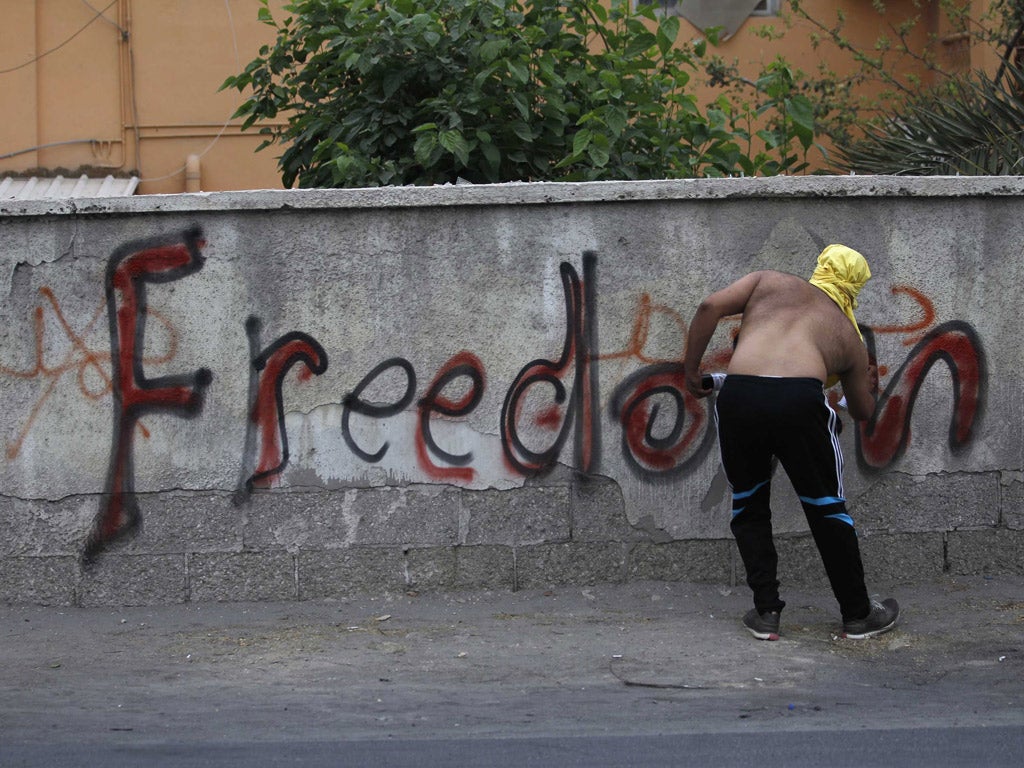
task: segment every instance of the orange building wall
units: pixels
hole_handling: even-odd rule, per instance
[[[281,188],[273,150],[254,153],[260,139],[255,133],[242,135],[230,117],[241,100],[237,91],[217,92],[225,78],[240,71],[272,37],[272,30],[257,20],[258,0],[0,0],[0,72],[0,95],[0,156],[16,153],[13,157],[0,157],[0,173],[63,168],[74,172],[86,165],[111,172],[137,172],[141,177],[139,193],[169,193],[186,191],[185,166],[189,155],[200,155],[200,189],[207,190]],[[272,0],[276,12],[287,0]]]
[[[4,0],[0,5],[4,15],[0,19],[0,156],[19,148],[39,145],[37,115],[38,111],[36,67],[31,66],[14,69],[17,65],[32,59],[36,52],[35,10],[32,2],[14,2],[10,0]],[[0,160],[0,170],[21,163],[22,159]]]
[[[276,167],[277,148],[254,152],[261,139],[254,131],[243,135],[230,117],[242,98],[236,90],[217,92],[225,78],[240,71],[273,37],[273,30],[257,20],[259,0],[0,0],[0,173],[87,166],[141,175],[139,193],[175,193],[191,188],[209,191],[282,187]],[[766,24],[782,27],[780,18],[753,17],[716,51],[726,61],[738,60],[746,75],[753,75],[780,53],[797,68],[813,73],[823,57],[839,70],[843,60],[827,45],[814,51],[807,22],[799,22],[780,40],[768,41],[753,33]],[[887,17],[880,19],[868,0],[807,0],[806,6],[823,20],[832,21],[837,7],[848,15],[847,36],[861,46],[872,46],[887,19],[916,11],[912,0],[893,0]],[[925,6],[926,21],[915,34],[914,45],[925,48],[929,33],[942,33],[932,3]],[[189,155],[200,155],[200,179],[187,187],[186,162]],[[270,9],[278,19],[287,0],[270,0]],[[695,38],[700,31],[683,21],[682,37]],[[704,88],[701,101],[712,99],[713,92]],[[981,8],[984,0],[971,0]]]
[[[814,36],[823,37],[821,31],[810,22],[795,17],[789,12],[786,0],[781,1],[783,15],[793,22],[788,30],[781,17],[750,17],[734,36],[718,46],[715,52],[728,62],[738,60],[747,77],[754,77],[760,68],[781,55],[795,68],[814,76],[822,63],[839,74],[852,74],[857,67],[851,56],[841,52],[830,42],[823,40],[817,48],[813,45]],[[911,49],[923,52],[949,31],[941,28],[937,0],[886,0],[886,12],[880,15],[869,0],[804,0],[803,5],[811,16],[830,26],[835,25],[838,12],[846,17],[843,34],[857,49],[872,52],[880,35],[895,36],[890,28],[906,18],[921,17],[907,41]],[[900,72],[917,74],[925,84],[933,83],[934,77],[920,62],[904,56],[897,68]],[[780,40],[767,40],[756,33],[767,25],[786,33]],[[939,43],[938,58],[950,69],[957,69],[945,46]],[[698,30],[685,22],[682,35],[698,36]],[[865,93],[880,90],[881,84]],[[712,91],[704,90],[709,99]],[[976,0],[978,6],[986,3]]]

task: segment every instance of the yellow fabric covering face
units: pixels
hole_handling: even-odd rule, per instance
[[[817,266],[809,282],[822,290],[832,298],[847,316],[863,341],[863,337],[853,312],[858,305],[857,297],[861,289],[871,276],[866,260],[859,252],[840,244],[833,244],[826,247],[818,257]],[[839,377],[833,374],[826,382],[826,387],[832,387],[839,381]]]
[[[864,257],[856,251],[843,245],[833,244],[826,247],[818,257],[817,266],[809,282],[821,289],[831,297],[843,311],[853,324],[859,336],[863,339],[853,312],[858,305],[857,297],[864,284],[870,279],[871,275],[868,265]]]

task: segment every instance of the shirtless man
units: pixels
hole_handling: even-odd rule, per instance
[[[855,420],[867,420],[874,414],[877,378],[853,315],[857,294],[871,274],[862,255],[839,244],[824,249],[810,282],[793,275],[772,271],[755,272],[708,296],[699,306],[690,324],[684,365],[688,391],[698,398],[713,392],[702,384],[700,362],[721,318],[742,314],[740,332],[716,406],[722,464],[733,492],[732,527],[754,597],[754,607],[742,621],[757,639],[777,641],[782,607],[769,503],[773,456],[781,462],[799,497],[842,615],[844,637],[865,638],[894,628],[900,609],[893,598],[879,603],[868,598],[856,532],[845,505],[837,417],[825,398],[824,385],[841,381],[849,412]]]

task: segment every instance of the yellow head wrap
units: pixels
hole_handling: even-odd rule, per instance
[[[863,338],[852,310],[858,306],[857,297],[861,289],[871,276],[868,265],[864,257],[855,250],[839,244],[833,244],[826,247],[818,257],[817,266],[810,280],[811,284],[821,289],[833,299],[853,324],[859,336]]]
[[[826,247],[818,257],[817,266],[810,280],[811,284],[821,289],[833,299],[850,320],[861,339],[863,338],[853,312],[857,305],[857,296],[863,286],[871,276],[867,262],[861,254],[841,244],[833,244]],[[826,388],[834,386],[839,380],[838,375],[831,375],[825,383]]]

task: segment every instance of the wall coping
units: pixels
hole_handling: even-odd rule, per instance
[[[610,202],[732,200],[755,198],[874,198],[897,197],[943,198],[972,197],[1024,197],[1024,176],[953,177],[850,176],[820,176],[589,182],[547,182],[388,187],[351,189],[262,190],[152,195],[110,198],[35,200],[0,200],[0,217],[44,217],[242,211],[299,210],[323,210],[596,203]]]

